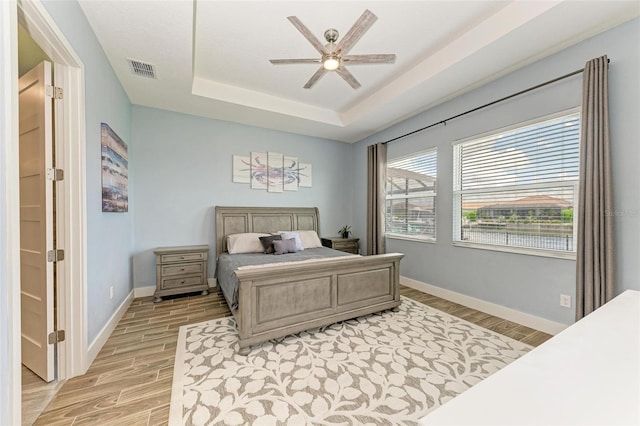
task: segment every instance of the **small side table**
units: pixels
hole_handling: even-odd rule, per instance
[[[320,239],[323,246],[348,253],[359,254],[358,245],[359,238],[353,238],[331,237],[324,237]]]
[[[209,247],[205,245],[194,246],[172,247],[157,248],[154,252],[156,256],[156,290],[154,294],[154,302],[160,302],[164,296],[201,291],[203,295],[207,295],[209,290],[207,276],[207,263]]]

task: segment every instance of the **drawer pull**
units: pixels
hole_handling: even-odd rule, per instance
[[[184,284],[185,282],[185,280],[183,280],[182,279],[181,284]]]

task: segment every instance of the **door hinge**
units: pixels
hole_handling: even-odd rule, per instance
[[[53,181],[62,181],[64,178],[64,173],[63,169],[51,168],[47,168],[46,171],[46,176],[48,180]]]
[[[51,86],[47,86],[46,89],[46,95],[53,98],[54,99],[63,99],[63,90],[61,87]]]
[[[56,262],[64,260],[64,250],[62,249],[55,249],[53,250],[49,250],[47,253],[47,261],[50,262]]]
[[[55,344],[61,342],[65,340],[65,331],[63,330],[58,330],[51,332],[48,336],[48,343],[51,344]]]

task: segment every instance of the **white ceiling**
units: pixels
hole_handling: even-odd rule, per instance
[[[360,140],[397,122],[532,62],[640,15],[640,2],[636,1],[360,1],[289,1],[137,0],[80,0],[80,4],[131,101],[135,104],[352,143]],[[327,73],[311,90],[302,87],[318,68],[318,64],[272,65],[269,59],[318,57],[316,50],[286,18],[296,15],[321,42],[325,29],[336,28],[343,36],[367,7],[379,18],[355,45],[349,54],[392,53],[398,55],[395,64],[351,65],[349,69],[363,86],[355,91],[335,73]],[[141,77],[130,73],[127,57],[155,65],[158,79]]]

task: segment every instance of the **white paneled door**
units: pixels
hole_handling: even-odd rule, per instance
[[[54,235],[53,182],[47,179],[47,169],[53,168],[52,98],[46,93],[51,91],[51,63],[42,62],[19,79],[19,138],[20,220],[21,308],[22,363],[45,381],[50,381],[55,378],[54,363],[54,345],[48,343],[48,335],[54,331],[54,262],[47,262],[47,251],[54,248]]]

